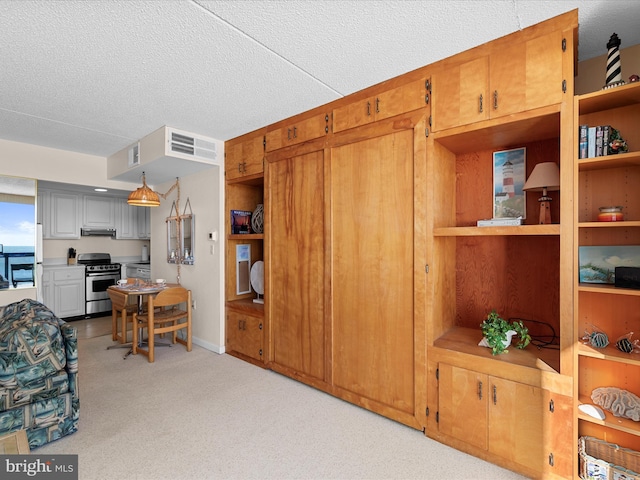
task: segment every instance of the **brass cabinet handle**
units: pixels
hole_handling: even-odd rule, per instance
[[[479,99],[479,113],[482,113],[483,111],[483,94],[480,94]]]
[[[477,391],[478,397],[481,401],[483,397],[483,394],[482,389],[483,385],[481,381],[478,381],[478,386]]]
[[[370,116],[371,114],[371,104],[368,100],[367,102],[367,116]]]
[[[497,109],[498,107],[498,93],[496,89],[494,92],[494,109]]]

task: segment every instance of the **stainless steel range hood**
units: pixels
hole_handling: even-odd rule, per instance
[[[81,236],[105,236],[113,238],[117,237],[116,236],[116,229],[104,228],[81,228]]]

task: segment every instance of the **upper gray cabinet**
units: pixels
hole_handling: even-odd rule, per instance
[[[83,227],[92,228],[108,228],[112,229],[116,228],[116,204],[119,200],[112,197],[87,195],[83,195]]]

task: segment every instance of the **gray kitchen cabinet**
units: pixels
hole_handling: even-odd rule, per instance
[[[48,212],[49,226],[47,230],[49,235],[47,238],[69,238],[78,239],[80,235],[79,208],[79,196],[76,194],[64,192],[51,191],[49,198],[49,208],[45,204],[43,212],[45,221]]]
[[[116,208],[116,239],[138,239],[138,213],[137,211],[139,207],[131,206],[127,203],[127,198],[115,198],[114,201]]]
[[[43,271],[43,302],[48,307],[60,318],[66,318],[70,317],[81,316],[85,314],[85,271],[83,266],[55,265],[57,266],[44,266]]]
[[[116,221],[115,208],[116,202],[113,197],[100,196],[94,195],[83,195],[83,227],[94,228],[116,228]]]
[[[151,239],[150,222],[150,208],[144,207],[131,207],[137,210],[137,239]]]

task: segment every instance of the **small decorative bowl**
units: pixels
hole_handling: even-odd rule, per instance
[[[160,279],[155,279],[155,283],[157,284],[161,284],[161,285],[165,284],[166,280],[164,279],[158,278]]]
[[[599,209],[600,213],[598,215],[598,222],[606,222],[623,221],[623,217],[622,208],[624,207],[618,206],[607,206],[605,207],[600,207]]]

